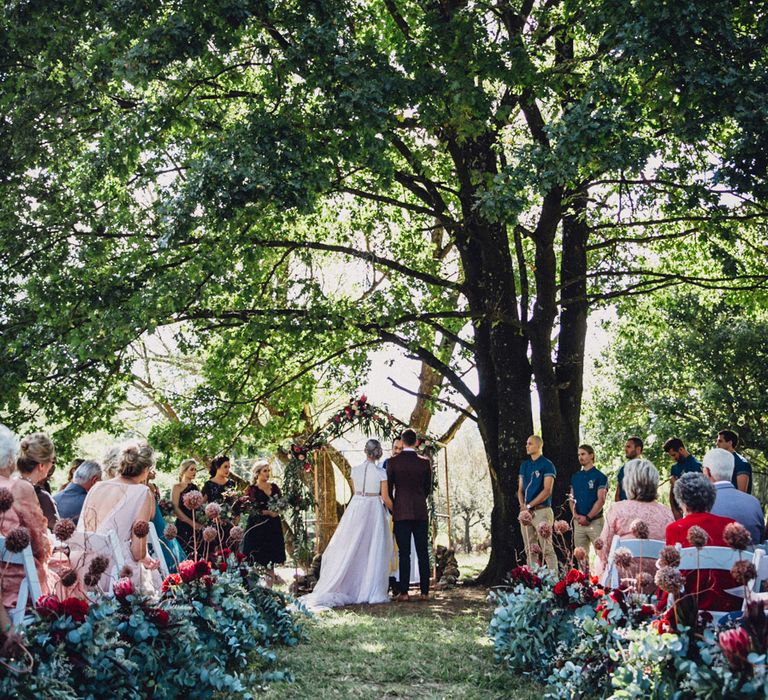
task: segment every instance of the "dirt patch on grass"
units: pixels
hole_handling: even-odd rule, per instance
[[[454,588],[435,592],[430,592],[430,601],[418,601],[418,594],[411,596],[410,602],[391,602],[387,604],[373,605],[353,605],[337,609],[363,613],[375,617],[385,616],[389,617],[396,616],[406,617],[416,615],[429,615],[434,614],[452,616],[486,609],[490,609],[491,605],[488,601],[488,589],[477,587],[458,586]]]

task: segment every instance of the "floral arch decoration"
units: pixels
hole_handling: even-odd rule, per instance
[[[318,428],[301,442],[294,442],[283,451],[287,458],[284,473],[283,496],[286,508],[290,511],[289,519],[294,537],[295,559],[308,562],[312,554],[307,535],[305,515],[315,504],[312,480],[306,477],[314,468],[313,455],[333,440],[353,429],[358,428],[369,435],[391,440],[409,426],[396,418],[387,410],[369,403],[366,395],[349,400],[346,406],[331,416],[326,423]],[[432,461],[440,445],[433,437],[417,433],[417,451]],[[430,497],[430,513],[434,523],[434,498]],[[434,486],[437,486],[436,470],[432,468]]]

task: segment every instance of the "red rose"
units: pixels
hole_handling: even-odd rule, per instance
[[[653,606],[647,604],[643,604],[641,607],[641,613],[647,615],[653,615],[655,614],[655,610]]]
[[[593,576],[590,576],[590,581],[592,585],[597,585],[599,582],[599,577],[595,575],[591,575]]]
[[[196,578],[196,570],[195,572],[196,565],[194,561],[190,560],[185,560],[180,562],[177,567],[178,573],[182,581],[188,583],[192,581]]]
[[[74,597],[70,597],[62,600],[62,605],[63,613],[71,617],[76,622],[83,622],[87,614],[89,607],[87,601]]]
[[[170,617],[169,613],[165,610],[158,608],[154,608],[149,611],[149,616],[152,621],[157,625],[163,627],[167,625],[170,621]]]
[[[359,401],[364,404],[365,403],[367,402],[367,395],[364,394],[360,397]]]
[[[205,559],[201,559],[194,563],[196,564],[194,566],[195,573],[198,578],[211,574],[211,567],[209,562]]]
[[[181,585],[182,581],[181,576],[177,573],[173,573],[165,578],[162,584],[162,592],[168,592],[172,587],[176,586]]]
[[[228,565],[226,561],[223,561],[219,562],[218,567],[219,571],[223,573],[227,571],[228,567]]]
[[[125,577],[118,579],[113,585],[113,593],[117,599],[125,599],[128,595],[133,595],[135,591],[133,583],[130,578]]]
[[[586,578],[584,573],[576,569],[572,569],[566,573],[565,580],[567,584],[571,584],[583,582]]]
[[[554,585],[553,591],[555,595],[560,596],[564,595],[566,592],[566,583],[563,579]]]
[[[311,463],[307,461],[304,465],[304,471],[307,472],[311,471],[312,467],[312,465]]]
[[[58,616],[62,611],[62,604],[58,597],[54,595],[43,595],[36,601],[35,608],[42,617],[51,617],[55,615]]]
[[[247,558],[246,555],[241,552],[236,552],[235,555],[237,559],[238,562],[242,562]]]

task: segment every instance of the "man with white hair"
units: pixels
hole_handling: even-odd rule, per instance
[[[100,464],[94,461],[86,460],[74,471],[72,482],[63,490],[54,495],[60,518],[68,518],[77,523],[88,491],[102,478],[102,468]]]
[[[715,448],[706,453],[702,463],[704,474],[713,482],[716,490],[716,497],[714,505],[711,510],[712,514],[732,518],[743,525],[749,531],[754,545],[763,541],[764,516],[760,503],[757,498],[734,487],[732,480],[734,465],[734,459],[733,454],[723,448]]]

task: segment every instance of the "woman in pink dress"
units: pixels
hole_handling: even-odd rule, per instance
[[[147,555],[147,539],[148,525],[155,513],[155,498],[146,484],[150,468],[154,465],[154,452],[148,444],[138,443],[129,443],[124,446],[118,462],[118,477],[97,483],[88,492],[78,524],[78,530],[102,534],[115,531],[121,544],[127,565],[131,568],[134,586],[143,593],[151,594],[160,591],[159,561]]]
[[[7,489],[13,497],[13,502],[8,510],[0,513],[0,535],[6,536],[18,527],[24,527],[28,529],[39,580],[43,593],[48,593],[49,589],[48,581],[49,575],[47,564],[51,552],[50,543],[47,534],[47,521],[42,511],[33,485],[24,479],[11,479],[11,475],[15,469],[19,443],[11,431],[5,425],[0,425],[0,489]],[[9,609],[16,605],[19,589],[24,577],[24,571],[21,565],[3,565],[2,576],[2,604]]]
[[[623,484],[628,500],[615,502],[608,510],[601,536],[604,546],[599,552],[599,570],[605,569],[613,538],[617,536],[621,538],[636,538],[632,533],[632,524],[638,520],[644,522],[648,528],[648,539],[665,541],[666,528],[674,519],[670,508],[657,502],[659,479],[659,473],[650,461],[643,459],[633,459],[626,464]],[[655,559],[644,559],[642,568],[653,575],[655,571]]]

